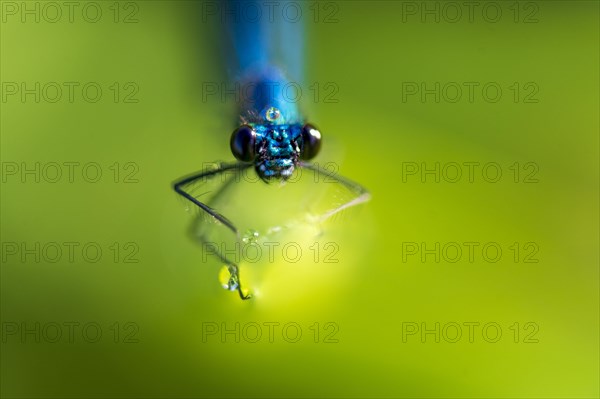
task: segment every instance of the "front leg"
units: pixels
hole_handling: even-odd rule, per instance
[[[250,167],[251,165],[243,163],[239,163],[227,164],[223,163],[217,168],[212,170],[199,172],[185,177],[174,183],[173,187],[176,192],[193,203],[229,228],[233,233],[237,235],[237,229],[232,222],[222,215],[218,213],[205,204],[200,201],[183,188],[186,186],[194,183],[201,179],[209,178],[230,170],[235,170],[242,171]],[[214,196],[215,197],[219,195],[229,184],[224,184]]]
[[[224,172],[234,170],[240,172],[250,167],[250,164],[240,163],[222,164],[217,168],[212,170],[199,172],[183,178],[173,184],[174,190],[179,194],[196,205],[202,210],[220,222],[230,230],[239,239],[238,231],[234,224],[228,219],[211,208],[206,204],[200,201],[191,194],[190,190],[185,189],[202,179],[216,176]],[[227,260],[219,251],[215,250],[211,251],[226,264],[230,275],[228,286],[230,290],[237,290],[241,299],[246,300],[252,296],[243,292],[239,275],[239,267],[235,263]],[[212,198],[216,198],[223,193],[233,180],[231,179],[219,188],[215,193]]]

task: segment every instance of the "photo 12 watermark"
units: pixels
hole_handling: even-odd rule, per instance
[[[536,104],[540,102],[540,86],[535,81],[517,82],[475,81],[464,81],[460,82],[454,81],[445,82],[435,81],[402,81],[401,86],[401,103],[466,103],[470,104],[477,103],[493,104],[502,103]]]
[[[60,343],[67,344],[76,344],[81,343],[94,344],[99,343],[132,344],[140,342],[139,335],[140,329],[138,323],[130,321],[121,322],[117,321],[111,322],[87,321],[83,322],[79,321],[7,321],[1,323],[1,343],[6,344],[34,344],[47,343],[56,344]]]
[[[201,1],[201,22],[206,23],[215,22],[223,24],[230,23],[260,23],[264,24],[282,22],[294,24],[298,23],[335,24],[339,23],[342,16],[341,8],[344,2],[334,1],[276,1],[233,0],[235,1]]]
[[[197,181],[203,183],[209,182],[222,184],[231,182],[240,183],[240,182],[251,183],[264,184],[264,182],[253,168],[224,170],[222,173],[212,174],[207,172],[220,170],[223,163],[215,162],[203,162],[201,172],[208,174]],[[339,184],[339,175],[340,165],[332,160],[327,162],[312,162],[315,168],[311,169],[301,167],[295,168],[293,174],[285,180],[285,184],[292,184],[299,183],[305,179],[309,179],[316,183],[335,183]]]
[[[132,161],[98,162],[63,161],[31,162],[4,161],[0,163],[1,177],[1,183],[8,183],[30,184],[45,183],[99,183],[103,182],[114,183],[134,184],[140,182],[139,175],[140,168],[138,164]]]
[[[536,24],[540,22],[540,2],[524,1],[400,1],[401,8],[400,23],[419,23],[423,24],[430,23],[440,24],[463,23],[479,23],[494,24],[502,22],[511,22],[515,24]]]
[[[400,245],[402,263],[496,263],[503,260],[513,263],[540,263],[539,257],[540,247],[538,243],[533,241],[521,242],[502,243],[495,241],[446,241],[448,242],[403,241]]]
[[[302,323],[293,321],[279,322],[273,321],[227,322],[203,321],[201,327],[201,343],[266,343],[270,344],[279,343],[285,343],[289,344],[302,343],[329,344],[340,342],[339,332],[340,328],[338,323],[329,321],[325,322]]]
[[[220,257],[224,256],[229,260],[238,264],[242,262],[247,263],[275,263],[278,259],[282,259],[288,263],[297,263],[304,260],[316,263],[331,264],[340,262],[339,254],[340,250],[339,244],[333,241],[321,242],[316,241],[308,244],[293,241],[281,242],[268,240],[266,241],[256,241],[228,243],[222,242],[221,243],[204,241],[202,243],[203,252],[202,261],[207,262],[210,256],[216,255]]]
[[[538,163],[531,161],[498,162],[492,161],[483,162],[479,161],[466,161],[430,162],[402,161],[400,167],[402,183],[519,183],[529,184],[541,182],[538,176],[540,168]]]
[[[136,241],[118,242],[76,241],[1,241],[1,258],[4,265],[41,263],[60,264],[94,264],[102,261],[119,264],[139,263],[140,246]]]
[[[139,96],[140,88],[139,83],[132,81],[119,82],[117,81],[106,83],[91,81],[2,81],[1,86],[1,102],[5,104],[19,103],[23,104],[56,103],[62,104],[69,103],[85,103],[89,104],[104,103],[127,104],[136,104],[140,102]]]
[[[35,23],[56,24],[60,23],[75,24],[94,24],[106,21],[127,24],[136,24],[140,22],[140,5],[144,2],[124,1],[112,1],[1,1],[0,6],[1,20],[3,24],[30,24]]]
[[[538,323],[529,321],[521,323],[520,322],[504,323],[493,321],[480,322],[472,321],[459,322],[455,321],[441,322],[410,321],[406,322],[402,322],[401,333],[401,343],[433,343],[437,344],[442,343],[467,343],[471,344],[476,343],[483,343],[494,344],[500,342],[511,342],[517,344],[536,344],[540,342],[538,335],[540,329]]]
[[[285,82],[268,81],[259,83],[255,82],[242,83],[240,82],[229,83],[231,82],[205,81],[201,85],[202,99],[202,103],[215,102],[241,104],[248,104],[263,103],[272,98],[278,98],[285,103],[298,104],[296,103],[306,102],[330,104],[335,104],[340,102],[340,88],[338,84],[332,81],[320,82],[316,81],[308,84],[293,81]]]

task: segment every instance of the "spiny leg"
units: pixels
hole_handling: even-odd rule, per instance
[[[252,165],[241,163],[236,163],[232,164],[222,164],[217,168],[213,170],[199,172],[183,178],[173,184],[174,190],[179,194],[193,203],[227,227],[239,240],[238,229],[224,216],[215,211],[206,204],[200,201],[189,192],[184,189],[185,185],[192,184],[198,180],[217,175],[229,170],[236,170],[240,172],[250,167]],[[245,300],[251,298],[251,294],[244,294],[241,284],[241,280],[239,276],[239,267],[234,263],[226,259],[218,250],[214,249],[212,252],[217,256],[227,265],[228,271],[230,273],[229,286],[235,286],[241,299]],[[222,185],[212,198],[216,198],[220,195],[230,186],[233,179],[229,179],[226,183]],[[206,243],[201,235],[200,239]]]
[[[207,178],[224,172],[230,170],[236,170],[241,171],[251,166],[243,163],[235,163],[233,164],[222,164],[216,169],[196,173],[183,178],[173,184],[173,187],[176,192],[193,203],[229,228],[233,233],[237,235],[237,230],[233,223],[223,216],[212,209],[207,205],[198,200],[182,187],[191,184],[200,179]],[[215,195],[216,198],[229,184],[225,184]]]

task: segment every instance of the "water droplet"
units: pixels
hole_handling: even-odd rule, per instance
[[[242,241],[246,244],[248,244],[253,243],[257,241],[259,237],[259,235],[258,231],[250,229],[248,229],[242,238]]]
[[[279,110],[278,109],[274,107],[270,107],[266,112],[266,118],[267,120],[272,122],[280,118],[281,114]]]
[[[225,265],[221,269],[219,273],[219,280],[223,288],[227,290],[232,291],[237,290],[239,286],[239,280],[237,274],[231,272],[230,266]]]

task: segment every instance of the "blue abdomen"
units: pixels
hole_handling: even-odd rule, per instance
[[[241,93],[240,116],[258,124],[266,110],[272,107],[280,111],[281,117],[276,123],[302,123],[298,107],[302,92],[304,57],[304,31],[303,22],[286,19],[281,11],[285,6],[286,1],[277,2],[278,12],[271,13],[264,7],[258,17],[251,18],[243,12],[245,3],[239,0],[226,0],[221,4],[227,12],[226,17],[226,47],[232,49],[227,60],[230,79],[240,87]],[[263,4],[258,2],[259,7]]]
[[[250,73],[240,85],[242,92],[240,97],[242,101],[240,105],[240,114],[246,123],[298,124],[304,122],[300,114],[298,104],[300,89],[297,83],[288,81],[276,67],[270,67],[265,70]]]

